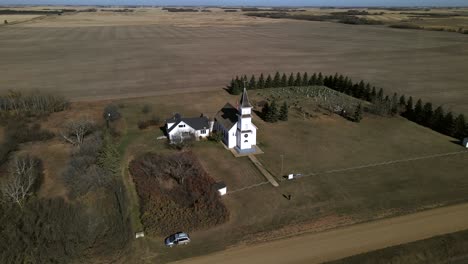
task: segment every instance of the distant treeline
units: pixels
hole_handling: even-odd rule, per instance
[[[368,10],[380,10],[397,11],[431,11],[431,9],[429,8],[420,8],[402,7],[391,7],[387,8],[375,7],[369,7]]]
[[[106,12],[134,12],[134,10],[125,8],[126,9],[102,9],[99,11]]]
[[[461,14],[449,13],[425,13],[407,12],[400,12],[400,14],[408,15],[411,17],[418,17],[437,18],[445,18],[450,17],[461,16]]]
[[[272,12],[270,11],[279,12],[290,12],[307,11],[304,9],[284,8],[277,7],[269,8],[262,8],[251,7],[247,8],[241,8],[241,11],[246,12]]]
[[[224,9],[224,12],[238,12],[238,10],[236,9]]]
[[[468,29],[461,28],[461,27],[457,30],[458,29],[439,27],[427,27],[419,26],[414,24],[404,23],[401,23],[397,24],[393,24],[388,26],[392,28],[406,29],[423,30],[436,31],[440,31],[455,32],[463,34],[468,34]]]
[[[68,9],[60,10],[17,10],[5,9],[1,9],[0,11],[0,15],[23,14],[21,15],[42,15],[61,14],[67,12],[75,12],[75,10],[72,11]]]
[[[383,23],[380,21],[374,20],[370,20],[365,18],[361,18],[353,15],[348,15],[347,12],[335,12],[334,14],[326,15],[318,15],[298,14],[294,14],[294,15],[283,12],[275,13],[246,13],[247,16],[263,17],[275,19],[293,19],[297,20],[318,21],[335,21],[340,23],[349,24],[374,25],[378,25]]]
[[[377,105],[380,112],[379,114],[400,115],[412,121],[441,133],[461,140],[465,137],[468,137],[468,124],[463,114],[456,115],[451,112],[446,113],[441,105],[434,110],[431,102],[423,103],[420,98],[414,105],[414,101],[411,95],[408,99],[404,94],[399,97],[395,92],[391,97],[385,94],[382,88],[377,89],[369,83],[362,80],[354,83],[350,77],[336,74],[325,76],[321,73],[314,73],[310,75],[306,72],[302,74],[298,72],[297,74],[290,73],[288,77],[285,73],[281,74],[277,71],[275,76],[267,75],[266,79],[262,73],[258,78],[253,74],[249,80],[246,75],[232,79],[228,89],[231,94],[240,94],[244,86],[250,90],[256,89],[273,88],[315,86],[325,86],[334,90]]]
[[[169,12],[199,12],[199,10],[198,9],[186,8],[170,8],[164,7],[166,8],[162,8],[162,10],[165,10]]]
[[[349,10],[342,12],[333,12],[330,14],[337,15],[346,15],[350,16],[359,15],[381,15],[385,14],[384,12],[374,13],[369,13],[368,11],[364,10],[357,10],[351,9],[353,10]]]

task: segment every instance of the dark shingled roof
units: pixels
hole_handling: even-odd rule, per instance
[[[170,127],[167,132],[169,133],[171,131],[182,121],[191,127],[196,130],[207,129],[210,127],[209,120],[208,118],[204,116],[192,118],[182,118],[180,114],[176,114],[171,118],[166,120],[167,123],[171,123],[175,122],[175,124]]]
[[[249,101],[246,88],[244,88],[241,98],[240,103],[241,107],[252,107],[252,106]]]
[[[238,114],[238,110],[233,106],[229,103],[228,103],[215,115],[215,120],[228,130],[230,129],[237,123],[238,119],[237,114]]]

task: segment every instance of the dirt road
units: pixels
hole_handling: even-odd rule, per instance
[[[468,204],[451,206],[435,209],[413,214],[356,225],[325,232],[304,235],[247,247],[243,246],[210,255],[184,260],[176,263],[202,264],[209,263],[237,264],[241,263],[245,264],[254,263],[267,263],[271,264],[278,263],[298,264],[305,263],[310,264],[323,262],[399,244],[427,238],[437,235],[459,231],[468,228]]]

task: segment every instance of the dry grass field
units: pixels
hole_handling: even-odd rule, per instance
[[[466,83],[468,79],[466,73],[468,56],[467,35],[450,33],[394,29],[381,26],[357,26],[334,23],[280,20],[246,17],[240,14],[215,11],[208,13],[166,13],[158,9],[150,10],[143,9],[130,13],[82,13],[48,17],[37,21],[2,27],[0,31],[0,55],[2,59],[0,66],[0,91],[11,89],[27,90],[36,89],[60,92],[76,100],[94,100],[180,93],[191,91],[212,91],[222,89],[233,75],[281,71],[321,71],[325,73],[341,72],[357,79],[365,79],[389,92],[396,91],[434,102],[468,114]]]

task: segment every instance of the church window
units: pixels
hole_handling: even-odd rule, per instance
[[[248,136],[248,134],[245,134],[244,137],[247,138]]]

